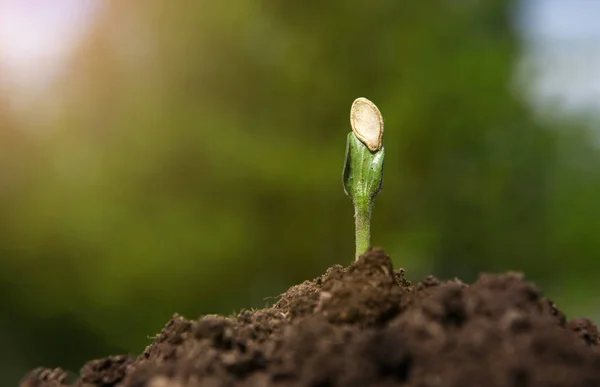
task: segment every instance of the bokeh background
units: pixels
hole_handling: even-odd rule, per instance
[[[600,322],[600,140],[600,29],[592,16],[600,14],[600,3],[588,0],[333,1],[239,0],[221,1],[97,0],[0,0],[0,381],[13,386],[28,369],[41,365],[77,370],[86,360],[123,352],[140,353],[175,311],[191,318],[210,313],[228,314],[250,307],[262,307],[293,284],[316,277],[332,264],[349,264],[353,258],[353,209],[342,188],[341,175],[350,104],[360,95],[377,103],[385,119],[386,165],[384,187],[376,202],[373,218],[373,244],[384,247],[412,281],[429,275],[473,281],[481,271],[521,270],[571,317],[586,315]]]

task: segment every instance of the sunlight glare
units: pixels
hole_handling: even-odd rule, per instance
[[[10,94],[29,94],[44,88],[61,69],[68,55],[85,33],[85,28],[90,25],[91,17],[97,9],[99,4],[98,0],[0,0],[0,92]]]

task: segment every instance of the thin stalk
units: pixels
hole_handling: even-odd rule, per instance
[[[356,248],[355,259],[357,260],[370,246],[370,224],[372,209],[371,200],[367,198],[357,198],[354,200],[355,214],[355,228]]]

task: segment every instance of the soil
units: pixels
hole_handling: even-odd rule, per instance
[[[68,384],[69,374],[61,369],[35,369],[21,381],[20,387],[193,387],[284,386],[332,387],[336,386],[485,387],[505,386],[584,387],[600,386],[600,334],[592,321],[583,318],[566,321],[564,314],[519,273],[483,274],[470,286],[458,280],[442,281],[430,276],[415,285],[405,281],[403,270],[394,270],[388,256],[381,249],[372,249],[348,267],[333,266],[322,276],[290,288],[272,307],[258,310],[246,310],[235,316],[207,315],[193,322],[175,314],[142,354],[136,357],[125,355],[90,361],[84,365],[75,381]]]

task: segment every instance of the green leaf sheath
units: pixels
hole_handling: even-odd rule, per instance
[[[345,162],[343,172],[343,179],[345,192],[352,200],[355,208],[356,244],[356,259],[370,247],[370,224],[373,201],[375,197],[379,192],[382,186],[383,172],[384,148],[372,153],[351,131],[347,138]]]

